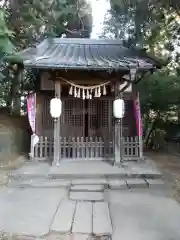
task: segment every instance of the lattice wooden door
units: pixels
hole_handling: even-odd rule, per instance
[[[100,157],[111,157],[113,153],[113,145],[112,141],[113,137],[112,124],[112,100],[110,99],[96,98],[98,99],[89,100],[88,103],[88,134],[95,143],[97,139],[102,142],[101,145],[103,145],[103,150]],[[98,147],[97,150],[99,152]]]
[[[84,108],[85,110],[85,103],[82,99],[72,98],[66,98],[62,100],[64,101],[63,102],[62,111],[63,109],[61,120],[61,136],[64,137],[84,137],[84,129],[85,113]]]
[[[107,99],[95,99],[91,100],[73,99],[63,99],[63,111],[61,119],[61,153],[62,157],[66,158],[70,158],[97,159],[112,156],[113,151],[112,138],[112,116],[111,100]]]

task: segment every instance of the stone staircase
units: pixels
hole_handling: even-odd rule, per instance
[[[70,191],[70,199],[76,199],[80,198],[84,195],[83,200],[88,199],[88,195],[93,195],[89,193],[96,192],[97,199],[102,199],[102,192],[109,189],[112,190],[120,190],[125,189],[129,190],[137,188],[139,189],[158,188],[162,188],[163,184],[162,176],[160,172],[151,164],[147,162],[141,163],[125,163],[119,168],[106,163],[78,162],[72,163],[63,163],[58,167],[51,167],[47,165],[43,165],[42,163],[36,164],[28,164],[10,174],[8,186],[10,187],[33,188],[68,188]]]
[[[47,173],[39,174],[38,172],[28,171],[16,171],[11,174],[8,186],[10,188],[36,188],[40,189],[45,188],[64,189],[67,193],[66,199],[62,200],[59,204],[50,229],[50,239],[59,239],[63,239],[64,235],[68,235],[70,239],[77,239],[73,236],[79,236],[78,240],[82,239],[83,240],[87,239],[92,240],[99,239],[108,240],[112,240],[113,228],[109,206],[109,201],[106,194],[112,191],[121,191],[146,190],[154,189],[158,190],[164,188],[164,183],[162,179],[162,176],[157,170],[149,168],[141,167],[141,169],[138,164],[136,165],[124,166],[120,168],[112,168],[104,173],[100,168],[90,172],[83,171],[83,169],[78,171],[60,171],[63,169],[54,169],[58,171],[51,171]]]
[[[29,178],[25,178],[21,179],[22,178],[10,178],[7,184],[9,188],[10,187],[25,188],[68,188],[73,199],[77,197],[77,199],[79,194],[84,195],[94,192],[98,192],[99,197],[101,194],[105,190],[116,190],[147,189],[159,189],[163,188],[164,184],[163,179],[159,178],[121,178],[115,177],[93,178],[81,179],[83,178],[69,179],[65,179],[43,178]]]
[[[108,182],[106,178],[92,179],[74,179],[70,181],[61,179],[47,179],[37,178],[33,180],[27,179],[17,179],[9,182],[9,187],[22,188],[57,188],[57,190],[60,188],[68,188],[68,198],[61,201],[59,205],[51,226],[50,229],[50,234],[48,239],[62,239],[67,235],[70,239],[84,240],[87,239],[92,240],[101,239],[106,240],[111,240],[113,230],[110,212],[109,207],[109,203],[105,199],[104,192],[108,187]]]

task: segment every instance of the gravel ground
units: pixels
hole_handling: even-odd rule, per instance
[[[152,159],[153,159],[158,168],[162,173],[164,177],[165,182],[167,182],[172,188],[172,192],[173,198],[175,198],[179,203],[180,201],[180,157],[171,154],[163,153],[147,153],[146,156],[148,156]]]

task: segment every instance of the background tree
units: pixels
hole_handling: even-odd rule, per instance
[[[46,0],[42,1],[34,0],[6,0],[1,2],[2,12],[6,13],[4,17],[6,24],[6,31],[8,34],[8,41],[4,40],[5,46],[9,48],[10,46],[8,42],[13,44],[15,50],[18,51],[37,44],[39,42],[48,37],[89,37],[92,29],[92,19],[91,8],[89,4],[87,4],[86,0],[51,0],[53,1]],[[1,86],[3,86],[1,90],[2,91],[3,103],[11,112],[11,113],[20,114],[21,105],[21,96],[30,89],[33,90],[33,85],[34,73],[31,71],[25,71],[24,79],[20,78],[19,71],[20,69],[15,66],[6,66],[3,70],[5,78],[4,78]],[[2,21],[0,24],[5,25]],[[9,34],[13,32],[13,38],[11,34]]]
[[[0,9],[0,71],[0,83],[1,87],[0,92],[0,105],[4,107],[5,107],[7,102],[8,102],[8,98],[9,86],[8,81],[6,81],[6,76],[8,75],[8,71],[7,64],[4,60],[4,59],[8,54],[12,54],[13,53],[15,48],[10,40],[13,36],[13,32],[9,30],[6,22],[6,18],[8,17],[7,13],[4,9]]]
[[[153,74],[144,76],[144,78],[137,86],[140,96],[142,108],[144,125],[144,135],[146,145],[152,145],[151,143],[156,139],[159,132],[163,132],[163,138],[168,126],[180,123],[180,104],[179,100],[180,88],[180,65],[179,56],[180,24],[180,2],[176,1],[156,0],[111,0],[111,8],[105,22],[104,32],[102,37],[120,38],[127,47],[132,46],[143,48],[152,55],[161,59],[166,63],[162,70],[156,72]]]

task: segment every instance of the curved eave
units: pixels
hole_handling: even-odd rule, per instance
[[[155,69],[157,68],[154,66],[142,66],[144,67],[139,66],[135,67],[129,66],[126,67],[122,66],[115,67],[109,66],[103,67],[105,66],[82,66],[74,65],[68,66],[69,65],[64,65],[46,64],[48,65],[40,64],[24,64],[24,67],[27,68],[32,68],[47,69],[51,69],[68,70],[72,70],[93,71],[104,71],[111,72],[115,71],[115,72],[119,71],[127,73],[129,73],[131,68],[136,68],[137,72],[144,72],[151,71]]]
[[[11,62],[12,63],[20,64],[24,66],[26,68],[32,68],[47,69],[51,69],[70,70],[76,70],[89,71],[108,71],[106,72],[120,71],[126,73],[126,74],[129,73],[131,68],[136,68],[137,72],[145,72],[152,71],[160,67],[158,66],[154,66],[150,64],[142,66],[135,66],[134,64],[125,66],[99,66],[83,65],[85,66],[79,65],[72,65],[46,64],[40,64],[27,63],[27,59],[25,60],[23,60],[20,56],[16,55],[18,56],[8,56],[7,55],[6,60]]]
[[[73,70],[93,70],[116,71],[118,70],[123,71],[129,71],[129,69],[128,67],[120,66],[116,67],[108,66],[94,66],[88,65],[90,66],[74,65],[60,65],[56,64],[58,65],[52,64],[25,64],[23,65],[27,68],[36,68],[47,69],[49,68],[54,69]]]

